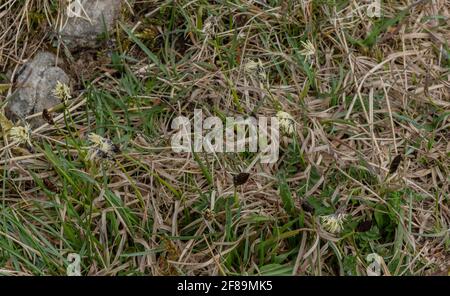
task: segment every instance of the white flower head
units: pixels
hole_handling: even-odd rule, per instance
[[[92,146],[97,146],[97,147],[102,145],[102,144],[105,139],[101,136],[97,134],[93,133],[90,133],[88,136],[88,140],[94,145]]]
[[[313,44],[310,40],[305,41],[307,42],[302,41],[301,43],[303,48],[300,52],[301,55],[308,56],[314,56],[316,52],[316,50]]]
[[[68,85],[60,82],[61,81],[58,81],[55,88],[53,92],[54,95],[62,101],[65,102],[70,99],[72,98],[70,89]]]
[[[346,214],[340,213],[339,214],[335,213],[330,215],[320,217],[321,223],[325,230],[326,230],[331,233],[336,234],[342,231],[343,229],[343,224],[346,217]]]
[[[91,146],[89,150],[88,157],[91,160],[97,157],[104,158],[108,158],[110,157],[118,151],[118,147],[114,144],[113,144],[111,140],[105,138],[94,133],[89,133],[88,138],[92,145]]]
[[[295,129],[295,121],[293,117],[288,113],[283,111],[278,111],[276,116],[279,122],[279,124],[283,132],[288,135],[292,135],[294,133]]]
[[[31,140],[31,129],[28,124],[25,124],[25,126],[15,126],[10,129],[9,128],[8,134],[12,141],[14,142],[18,142],[18,144],[27,144],[32,147]]]

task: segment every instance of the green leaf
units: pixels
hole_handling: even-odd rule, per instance
[[[288,184],[287,184],[285,176],[284,175],[279,178],[279,187],[280,195],[284,208],[288,214],[293,215],[295,212],[295,208],[294,203],[290,189]]]
[[[291,266],[282,265],[278,264],[269,264],[261,267],[260,268],[260,275],[267,276],[288,276],[292,275],[293,269],[293,267]]]

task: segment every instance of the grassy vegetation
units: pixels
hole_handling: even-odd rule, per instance
[[[413,275],[447,274],[450,266],[450,50],[449,1],[382,1],[382,18],[368,18],[360,1],[339,0],[321,1],[280,0],[254,1],[127,1],[116,29],[104,35],[105,46],[98,50],[68,52],[55,41],[55,25],[64,12],[64,0],[1,0],[0,5],[0,100],[2,107],[17,87],[7,73],[41,50],[50,50],[62,57],[73,80],[72,99],[51,111],[55,123],[32,129],[32,151],[24,145],[14,145],[2,130],[0,144],[0,273],[8,275],[65,275],[70,252],[81,255],[82,275],[366,275],[368,254],[375,253],[383,257],[382,274]],[[279,162],[270,166],[255,162],[256,153],[178,154],[170,149],[171,121],[180,114],[192,118],[194,109],[201,108],[205,115],[224,117],[242,115],[274,116],[280,110],[290,113],[296,121],[296,134],[282,137]],[[121,147],[112,158],[90,160],[88,134],[94,131]],[[323,216],[345,213],[342,231],[332,234],[324,227]],[[261,60],[268,81],[246,74],[246,64]],[[233,176],[244,171],[251,173],[246,184],[233,185]],[[304,51],[308,40],[315,50],[309,56]],[[397,167],[393,160],[399,155],[403,156]]]

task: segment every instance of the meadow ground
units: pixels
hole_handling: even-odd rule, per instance
[[[32,129],[30,145],[13,143],[5,131],[10,123],[3,116],[0,144],[0,273],[7,275],[66,275],[69,254],[79,254],[82,275],[365,275],[378,261],[382,275],[416,275],[447,274],[450,264],[450,157],[450,1],[381,1],[381,16],[368,17],[364,1],[336,0],[184,1],[126,1],[115,29],[104,33],[102,48],[70,52],[58,41],[55,28],[65,11],[66,0],[0,0],[0,100],[2,109],[17,87],[8,75],[39,51],[48,49],[61,57],[72,80],[70,100],[50,110],[53,122]],[[180,114],[192,118],[195,109],[202,109],[205,116],[275,116],[279,110],[289,113],[296,123],[293,135],[283,134],[278,162],[271,164],[258,163],[258,153],[176,153],[171,150],[172,120]],[[96,133],[120,147],[111,158],[90,157],[89,133]],[[236,187],[233,178],[241,172],[249,172],[249,179]]]

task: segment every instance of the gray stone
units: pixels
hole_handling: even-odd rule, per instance
[[[66,14],[66,20],[59,32],[61,38],[64,43],[69,49],[86,48],[95,48],[100,46],[99,37],[107,31],[109,32],[113,29],[120,12],[122,0],[79,0],[83,8],[84,9],[76,11],[76,7],[70,11],[75,11],[80,16],[68,15]]]
[[[40,52],[29,62],[22,66],[16,79],[17,89],[9,99],[6,108],[7,114],[12,120],[22,119],[29,115],[41,112],[45,109],[49,109],[62,102],[53,93],[58,81],[62,83],[69,84],[70,80],[69,76],[60,68],[56,65],[57,61],[57,57],[53,54],[48,52]],[[36,119],[31,123],[35,125],[43,121]]]

